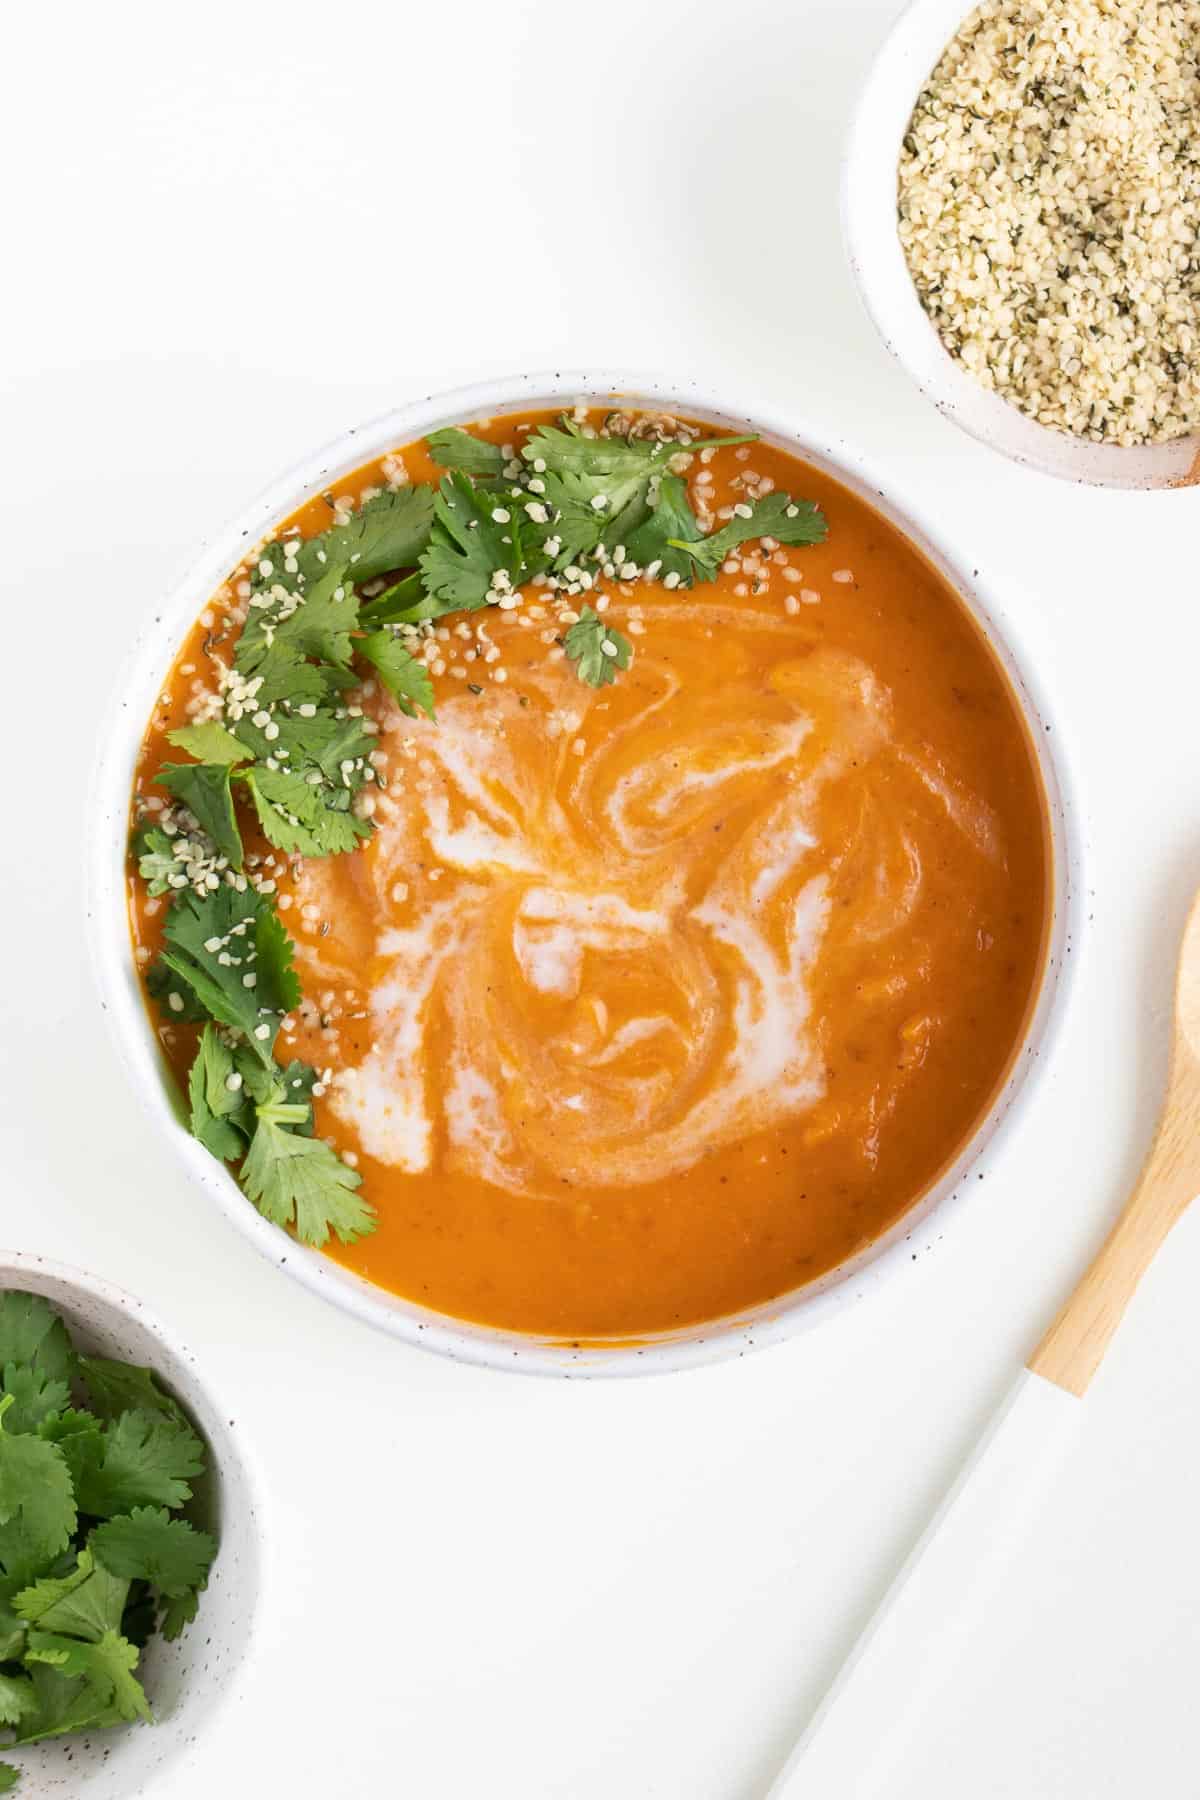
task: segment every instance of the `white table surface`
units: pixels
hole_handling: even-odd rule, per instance
[[[0,1239],[98,1270],[146,1298],[192,1342],[256,1446],[268,1489],[275,1594],[238,1699],[160,1792],[188,1800],[223,1792],[487,1800],[756,1800],[968,1446],[1112,1215],[1144,1148],[1162,1081],[1170,962],[1189,893],[1200,878],[1198,497],[1079,492],[1001,462],[930,411],[888,359],[856,303],[838,241],[838,147],[856,84],[893,8],[883,0],[610,0],[606,7],[483,0],[424,6],[210,0],[208,6],[18,7],[7,16],[0,354],[4,797]],[[938,1250],[865,1305],[793,1343],[730,1365],[633,1383],[557,1384],[460,1368],[371,1334],[283,1279],[193,1192],[126,1087],[92,989],[82,935],[82,841],[92,746],[127,638],[196,543],[302,451],[405,396],[508,370],[585,364],[661,368],[748,390],[857,441],[941,510],[1028,630],[1059,703],[1087,814],[1093,922],[1067,1029],[1024,1126]],[[1183,1224],[1152,1273],[1089,1400],[1079,1453],[894,1786],[893,1800],[1192,1800],[1196,1793],[1200,1546],[1200,1220]]]

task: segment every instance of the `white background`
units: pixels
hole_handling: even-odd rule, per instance
[[[145,1298],[193,1345],[257,1455],[266,1483],[275,1593],[238,1698],[160,1791],[205,1800],[216,1791],[471,1800],[757,1800],[915,1533],[1120,1202],[1144,1149],[1162,1083],[1171,959],[1189,892],[1200,877],[1198,497],[1079,492],[1005,464],[932,413],[889,360],[857,307],[839,242],[835,184],[852,94],[893,10],[884,0],[639,0],[314,6],[210,3],[13,8],[6,19],[4,270],[0,285],[3,842],[0,1238],[100,1271]],[[192,1189],[125,1086],[92,987],[83,941],[82,842],[95,735],[129,637],[196,543],[302,451],[411,394],[515,369],[591,365],[658,368],[770,403],[871,451],[993,578],[1057,701],[1088,821],[1093,922],[1066,1031],[1027,1119],[938,1250],[869,1302],[790,1344],[727,1366],[631,1383],[555,1384],[456,1367],[369,1333],[282,1278]],[[1197,1795],[1200,1533],[1200,1221],[1188,1220],[1158,1261],[1090,1398],[1078,1453],[889,1792],[889,1800],[1070,1800]]]

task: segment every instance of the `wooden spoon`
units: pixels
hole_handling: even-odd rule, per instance
[[[898,1755],[923,1716],[923,1705],[981,1614],[981,1604],[1000,1585],[1025,1523],[1066,1456],[1082,1410],[1079,1406],[1142,1276],[1175,1222],[1200,1190],[1200,897],[1186,923],[1177,974],[1171,1064],[1164,1110],[1138,1182],[1106,1241],[1042,1341],[854,1648],[766,1800],[870,1800],[894,1771]]]

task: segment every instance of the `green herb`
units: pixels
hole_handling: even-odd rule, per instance
[[[820,544],[827,535],[827,525],[823,515],[813,502],[794,501],[785,493],[775,492],[749,506],[749,516],[735,516],[722,529],[707,536],[687,541],[676,538],[669,540],[671,547],[688,555],[694,563],[698,577],[705,581],[714,580],[724,559],[745,542],[765,536],[774,537],[781,545]]]
[[[332,1232],[347,1243],[373,1229],[373,1209],[355,1193],[362,1179],[312,1134],[311,1095],[315,1073],[297,1061],[280,1070],[272,1051],[281,1015],[299,1002],[299,987],[292,965],[293,945],[272,906],[252,889],[220,888],[208,897],[180,894],[167,917],[163,966],[208,1019],[189,1076],[190,1125],[195,1136],[221,1161],[244,1161],[238,1178],[252,1202],[275,1223],[293,1225],[301,1241],[320,1246]],[[323,811],[324,821],[358,825],[347,816]],[[254,770],[254,781],[266,781],[270,771]],[[234,1035],[226,1042],[217,1026]]]
[[[415,570],[360,606],[360,625],[366,630],[393,623],[413,623],[440,616],[441,605],[427,595],[420,571]]]
[[[59,1413],[68,1404],[69,1390],[65,1380],[49,1376],[45,1371],[20,1362],[10,1361],[4,1365],[0,1382],[0,1395],[8,1395],[13,1403],[7,1417],[8,1429],[13,1432],[35,1431],[51,1414]]]
[[[348,563],[331,564],[304,592],[274,586],[254,600],[235,652],[235,668],[249,676],[269,672],[272,662],[282,657],[285,668],[293,669],[295,658],[310,658],[348,671],[351,659],[351,634],[358,626],[358,605]]]
[[[245,745],[231,732],[217,722],[206,722],[171,731],[167,735],[170,743],[185,750],[199,762],[211,764],[218,763],[236,764],[248,759],[249,753]]]
[[[290,1103],[281,1083],[256,1110],[256,1128],[240,1177],[246,1192],[267,1218],[280,1225],[294,1225],[301,1241],[320,1247],[332,1232],[344,1243],[351,1243],[374,1229],[373,1209],[356,1191],[362,1180],[321,1140],[288,1128],[306,1122],[309,1105]]]
[[[110,1558],[99,1564],[90,1546],[79,1550],[73,1571],[61,1578],[44,1577],[13,1596],[13,1610],[20,1619],[47,1631],[64,1632],[95,1642],[108,1630],[119,1630],[128,1596],[129,1580]],[[97,1533],[92,1534],[92,1546],[96,1545]]]
[[[169,891],[172,885],[172,877],[179,873],[179,865],[175,857],[175,841],[160,829],[148,828],[136,834],[133,843],[133,853],[137,861],[139,874],[146,883],[150,896],[157,896]]]
[[[628,668],[633,648],[623,635],[611,627],[590,607],[585,607],[578,620],[566,632],[565,645],[567,656],[573,661],[580,676],[589,686],[598,687],[613,682],[617,670]]]
[[[157,1001],[162,1011],[172,1022],[187,1023],[200,1022],[208,1016],[187,982],[174,973],[161,958],[149,968],[146,977],[146,987],[150,996]]]
[[[292,945],[274,911],[255,890],[223,886],[203,899],[189,892],[180,894],[168,915],[164,933],[167,945],[161,960],[211,1018],[237,1032],[265,1066],[272,1065],[271,1049],[281,1015],[299,1002],[300,986],[292,968]]]
[[[69,1380],[76,1366],[66,1326],[45,1300],[35,1295],[17,1292],[6,1292],[0,1298],[0,1365],[23,1365],[56,1379]]]
[[[499,478],[505,460],[499,447],[478,438],[460,428],[450,428],[431,433],[427,440],[431,456],[441,467],[459,471],[470,476]]]
[[[87,1392],[89,1412],[108,1423],[128,1410],[155,1413],[181,1420],[184,1416],[178,1404],[158,1383],[152,1372],[144,1367],[101,1357],[84,1355],[76,1358],[77,1366]],[[88,1414],[75,1414],[84,1418]]]
[[[0,1567],[7,1583],[23,1583],[65,1549],[77,1524],[77,1511],[69,1468],[59,1447],[35,1435],[15,1433],[5,1425],[5,1415],[15,1404],[12,1394],[0,1398]]]
[[[15,1744],[28,1745],[65,1733],[151,1718],[149,1704],[137,1675],[141,1646],[157,1627],[175,1636],[194,1614],[216,1550],[215,1540],[186,1515],[193,1480],[204,1470],[206,1450],[179,1408],[148,1369],[76,1354],[60,1317],[40,1295],[0,1292],[0,1346],[6,1390],[0,1401],[0,1726]],[[20,1395],[60,1389],[64,1407],[37,1420],[20,1414]],[[0,1780],[0,1792],[9,1790],[16,1772]],[[87,1398],[96,1411],[68,1403]]]
[[[206,1533],[196,1530],[185,1518],[174,1518],[163,1507],[141,1507],[98,1526],[92,1535],[92,1545],[108,1569],[129,1581],[135,1578],[147,1580],[167,1598],[179,1600],[202,1586],[215,1553],[215,1541]]]
[[[660,482],[657,503],[652,513],[624,539],[627,558],[640,568],[647,569],[657,563],[657,578],[661,580],[671,573],[690,586],[693,576],[693,564],[687,552],[677,547],[675,540],[691,541],[702,537],[697,520],[688,500],[686,484],[679,476],[667,475]]]
[[[175,798],[193,814],[200,828],[212,841],[219,855],[225,858],[233,869],[240,871],[243,866],[243,846],[234,811],[231,787],[231,771],[228,764],[193,763],[189,764],[166,764],[153,779],[168,789]]]
[[[519,504],[511,497],[477,489],[465,475],[456,472],[442,479],[435,503],[435,520],[428,545],[420,560],[420,572],[427,595],[439,602],[444,611],[475,611],[530,578],[545,559],[527,560],[524,552]]]
[[[433,496],[428,486],[418,485],[382,493],[363,503],[347,521],[307,540],[292,539],[271,544],[265,550],[253,577],[255,587],[281,586],[290,591],[318,582],[331,567],[344,567],[359,585],[415,564],[426,544],[433,518]],[[268,572],[262,572],[262,562],[268,563]]]
[[[139,1659],[138,1648],[116,1632],[109,1630],[95,1644],[58,1634],[30,1631],[25,1656],[26,1665],[46,1665],[63,1681],[82,1684],[75,1704],[84,1715],[57,1714],[48,1729],[40,1726],[36,1715],[14,1741],[23,1745],[71,1729],[138,1720],[151,1723],[151,1712],[143,1690],[133,1674]]]
[[[352,851],[370,834],[370,826],[346,810],[333,810],[325,805],[321,786],[313,784],[302,774],[256,766],[242,777],[252,799],[259,824],[270,843],[285,852],[318,857]]]
[[[105,1432],[102,1457],[98,1466],[87,1470],[77,1492],[81,1510],[94,1517],[107,1518],[140,1504],[158,1504],[178,1508],[192,1497],[188,1479],[200,1473],[203,1467],[203,1449],[199,1439],[185,1420],[158,1413],[133,1410],[121,1413]]]
[[[219,1034],[213,1025],[207,1024],[202,1032],[199,1048],[189,1074],[188,1090],[191,1132],[220,1161],[236,1161],[245,1153],[249,1135],[246,1125],[245,1071],[239,1065],[233,1049]]]
[[[380,630],[358,640],[357,652],[375,668],[381,681],[407,715],[415,716],[418,707],[433,720],[435,713],[432,680],[426,665],[413,655],[390,631]]]
[[[566,421],[559,427],[544,426],[529,435],[521,454],[538,473],[547,503],[554,509],[553,534],[562,544],[554,566],[564,569],[604,543],[610,549],[624,542],[645,523],[654,508],[653,484],[664,476],[672,458],[710,447],[734,445],[752,441],[745,436],[697,440],[691,443],[590,435],[573,422]]]

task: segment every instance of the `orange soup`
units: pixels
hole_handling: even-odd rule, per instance
[[[673,457],[698,529],[714,534],[778,493],[817,503],[829,526],[823,543],[787,544],[768,532],[730,548],[709,580],[665,582],[609,541],[573,580],[495,587],[479,610],[419,622],[406,636],[431,681],[437,718],[407,715],[366,667],[336,704],[369,727],[375,746],[351,809],[365,835],[351,853],[317,857],[279,849],[239,797],[247,879],[266,893],[293,941],[302,999],[282,1016],[275,1058],[312,1066],[315,1129],[361,1177],[376,1228],[329,1252],[374,1282],[448,1315],[567,1338],[635,1337],[729,1313],[793,1290],[862,1249],[903,1215],[963,1146],[994,1098],[1017,1049],[1041,972],[1048,915],[1047,828],[1035,761],[1013,693],[960,599],[893,525],[828,476],[773,447],[745,442]],[[152,776],[177,755],[166,734],[197,720],[225,720],[233,646],[253,603],[252,572],[280,554],[276,543],[232,575],[184,645],[147,731],[134,802],[138,825],[167,817],[172,802]],[[302,540],[353,518],[361,495],[436,482],[443,473],[421,442],[399,448],[294,515]],[[130,887],[134,947],[144,972],[160,955],[169,894],[151,896],[133,865]],[[587,610],[629,663],[589,686],[566,636]],[[515,469],[542,414],[475,426]],[[199,1028],[164,1011],[159,1029],[169,1062],[186,1083]],[[537,479],[504,507],[544,512]],[[603,434],[604,413],[578,421]]]

